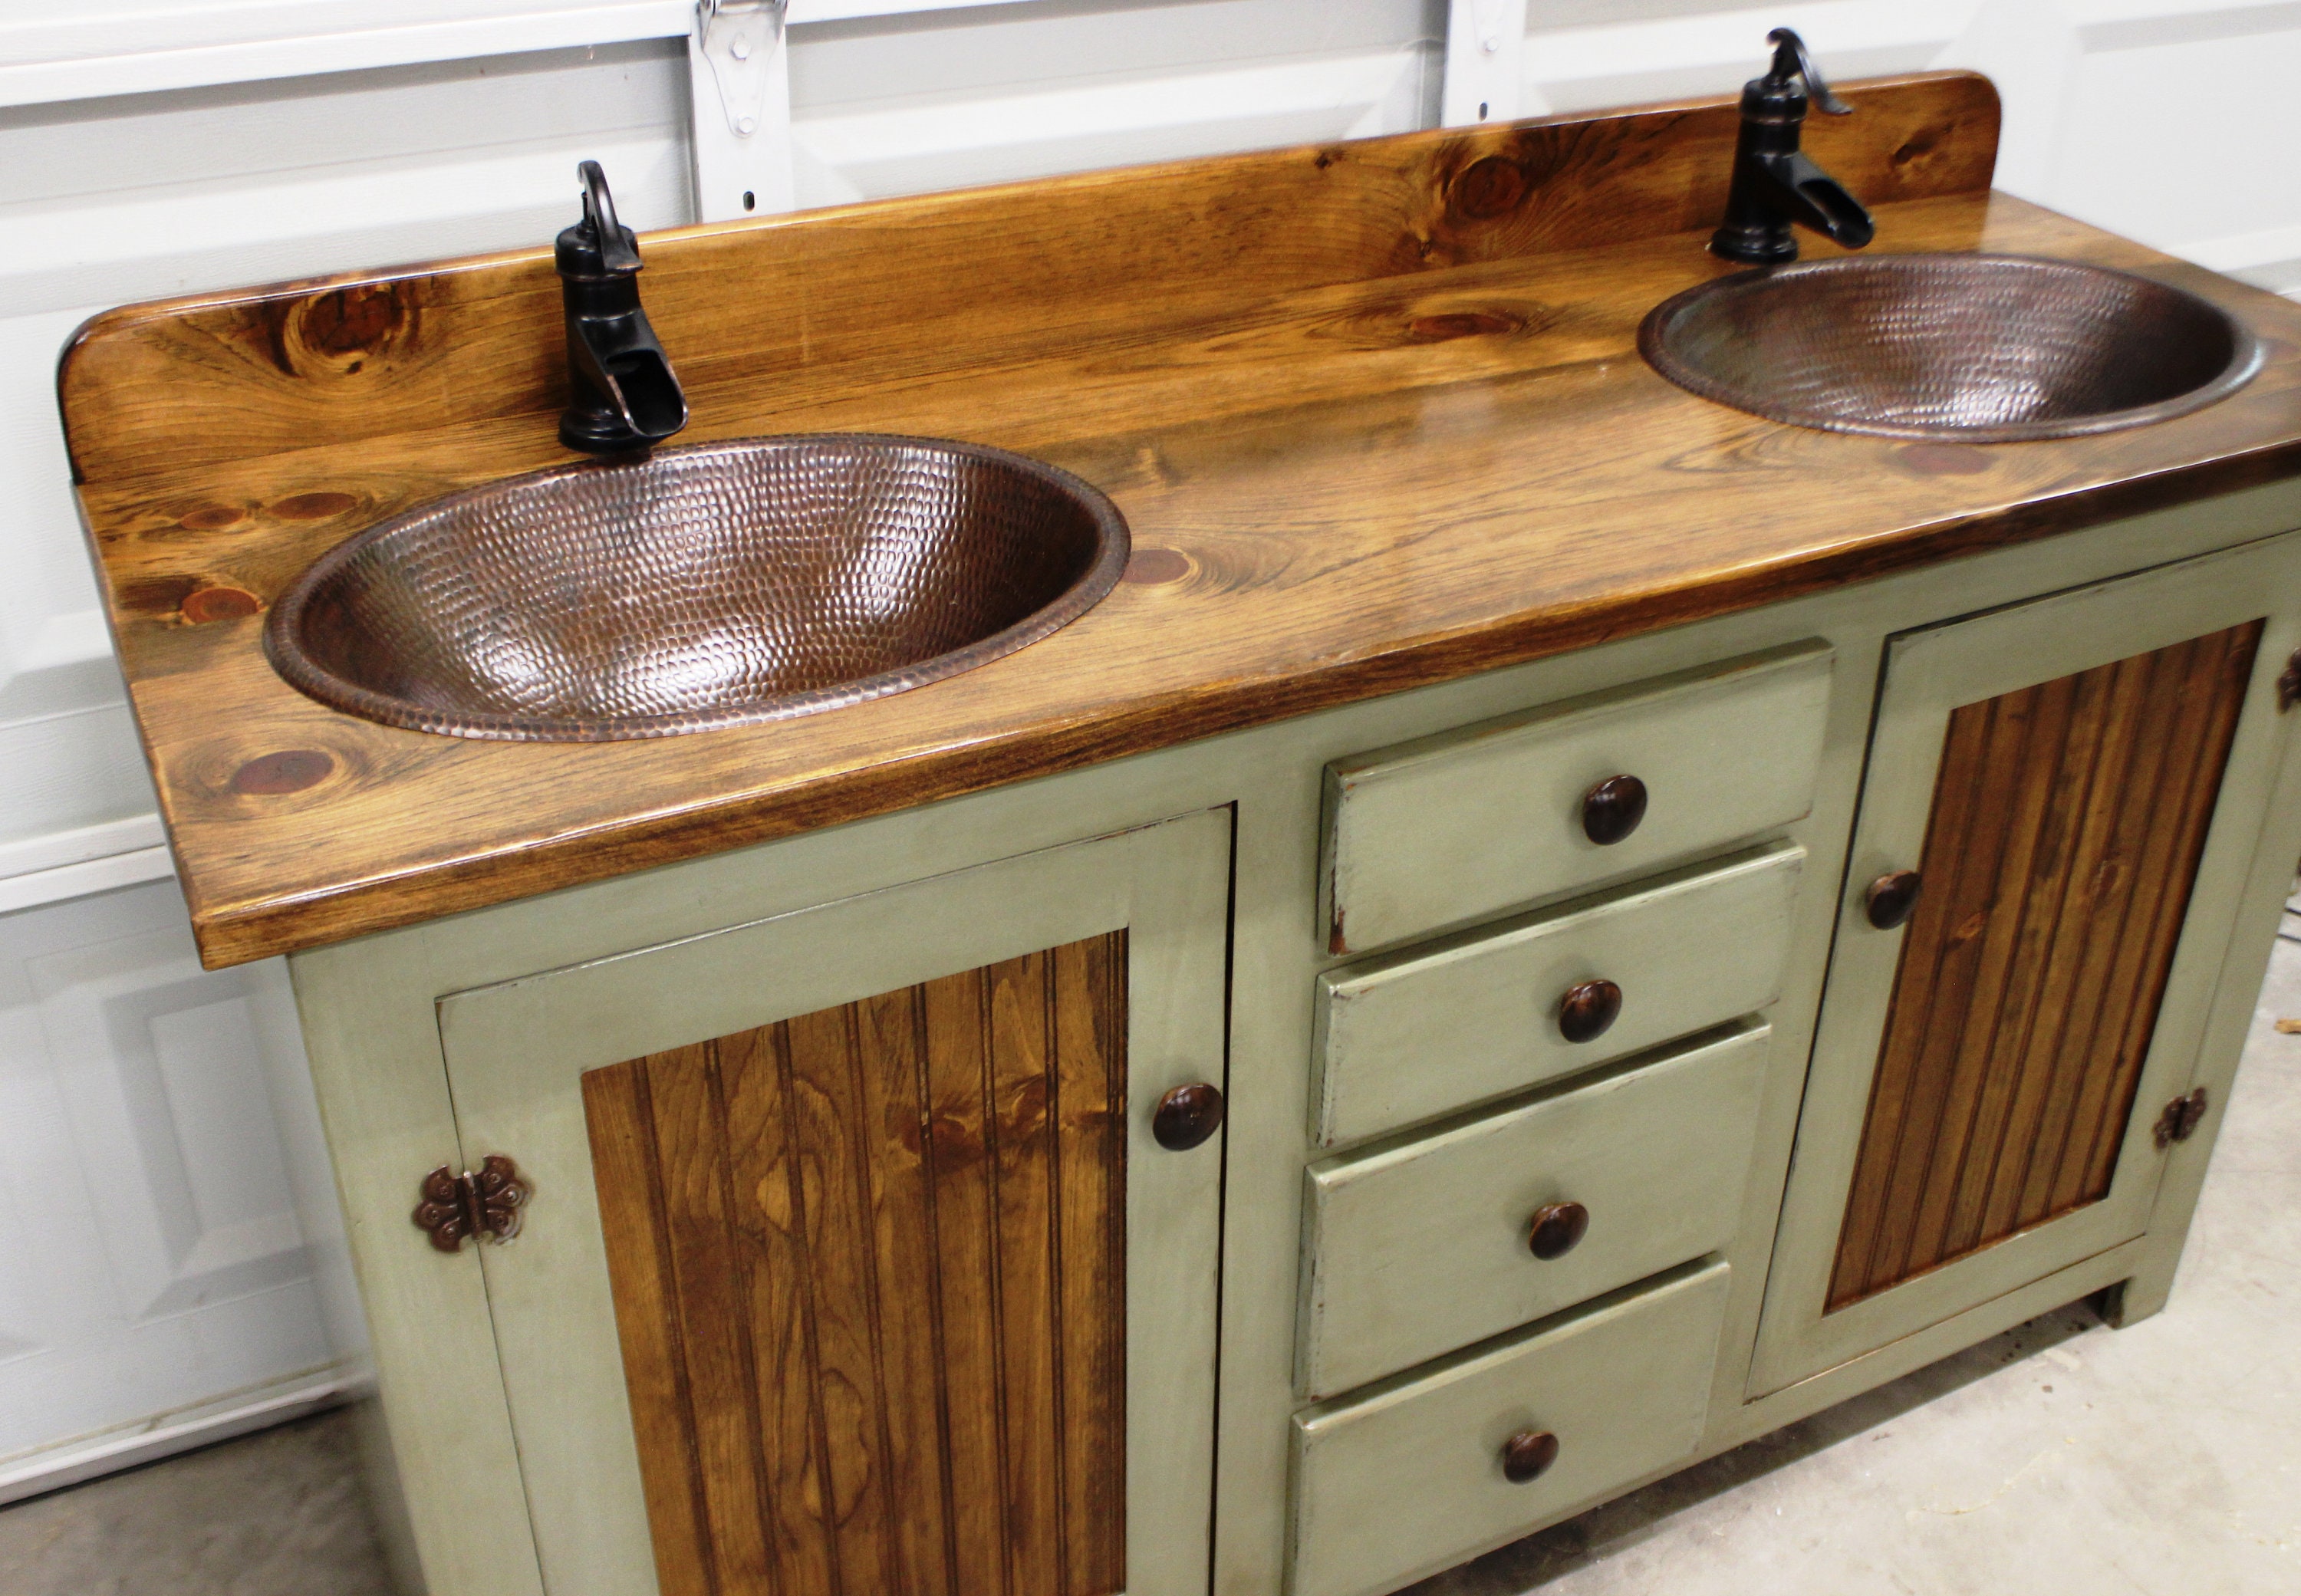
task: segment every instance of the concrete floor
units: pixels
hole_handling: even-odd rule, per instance
[[[2090,1596],[2263,1596],[2301,1592],[2301,1036],[2274,1033],[2275,1016],[2301,1016],[2301,944],[2280,943],[2171,1308],[2129,1331],[2112,1332],[2082,1309],[2066,1309],[1421,1585],[1410,1596],[1987,1596],[2084,1591]],[[329,1414],[0,1510],[0,1592],[8,1596],[387,1596],[375,1542],[359,1492],[348,1421]]]

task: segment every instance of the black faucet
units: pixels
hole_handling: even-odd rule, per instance
[[[1795,261],[1799,250],[1792,223],[1802,223],[1851,250],[1870,243],[1876,230],[1870,215],[1841,185],[1799,150],[1802,130],[1809,98],[1799,79],[1811,88],[1813,103],[1827,114],[1845,115],[1853,109],[1829,92],[1796,32],[1778,27],[1767,38],[1778,48],[1770,71],[1745,83],[1740,103],[1741,121],[1726,217],[1711,241],[1713,253],[1729,259],[1763,264]]]
[[[556,236],[555,257],[562,284],[572,402],[560,419],[559,437],[569,448],[606,455],[642,452],[685,427],[690,411],[682,389],[640,305],[636,279],[642,266],[634,233],[619,224],[603,170],[596,161],[583,161],[578,170],[584,186],[582,219]]]

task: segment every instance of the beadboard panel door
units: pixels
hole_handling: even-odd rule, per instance
[[[1030,1591],[1086,1596],[1176,1596],[1204,1591],[1209,1560],[1221,1139],[1171,1152],[1151,1135],[1151,1109],[1176,1085],[1223,1082],[1230,815],[1226,808],[976,868],[664,946],[442,999],[439,1023],[465,1165],[510,1155],[533,1187],[519,1237],[481,1254],[544,1588],[550,1594]],[[1099,1416],[1108,1365],[1123,1344],[1123,1412]],[[694,1393],[746,1387],[758,1425]],[[1115,1268],[1123,1257],[1123,1314],[1097,1287]],[[1123,1211],[1123,1239],[1093,1223],[1098,1201]],[[960,1455],[948,1472],[930,1466],[949,1434]],[[919,1315],[921,1341],[891,1319]],[[942,1555],[919,1537],[940,1522]]]
[[[1891,644],[1751,1391],[1762,1395],[2141,1235],[2163,1161],[2152,1128],[2163,1103],[2188,1090],[2212,985],[2260,826],[2216,820],[2255,809],[2289,732],[2278,680],[2301,642],[2301,533],[1894,639]],[[1873,925],[1865,899],[1874,880],[1914,868],[1922,878],[1916,912],[1902,925]]]
[[[1831,1312],[2106,1197],[2263,629],[2259,619],[1961,707],[1949,717],[1919,870],[1927,885],[1904,940],[1828,1301]]]
[[[853,1592],[991,1592],[1013,1585],[1057,1596],[1114,1596],[1125,1588],[1126,932],[1117,931],[590,1073],[582,1082],[626,1374],[662,1584],[682,1596],[757,1588],[793,1596]]]

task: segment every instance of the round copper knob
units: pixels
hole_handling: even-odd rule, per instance
[[[1514,1434],[1505,1442],[1502,1451],[1502,1464],[1505,1478],[1513,1483],[1529,1483],[1543,1474],[1555,1462],[1560,1445],[1554,1433],[1545,1431],[1525,1430]]]
[[[1600,979],[1582,982],[1569,989],[1561,998],[1557,1017],[1560,1032],[1569,1043],[1590,1042],[1604,1033],[1620,1015],[1622,990],[1611,981]]]
[[[1167,1091],[1159,1101],[1152,1117],[1152,1133],[1159,1143],[1167,1150],[1183,1151],[1197,1148],[1209,1140],[1222,1126],[1226,1106],[1222,1092],[1211,1083],[1199,1082],[1176,1087]]]
[[[1582,824],[1590,841],[1602,846],[1618,843],[1630,835],[1644,818],[1648,797],[1645,784],[1635,775],[1619,774],[1596,783],[1585,793],[1582,805]]]
[[[1586,1235],[1590,1219],[1587,1208],[1577,1201],[1549,1203],[1535,1211],[1529,1224],[1528,1245],[1534,1256],[1545,1261],[1554,1260],[1571,1251]]]
[[[1921,877],[1917,871],[1901,870],[1880,875],[1869,885],[1864,893],[1864,908],[1870,923],[1878,929],[1889,930],[1902,925],[1914,910],[1921,887]]]

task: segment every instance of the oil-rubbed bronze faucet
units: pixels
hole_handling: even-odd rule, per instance
[[[584,187],[582,220],[558,234],[554,256],[562,284],[572,403],[560,420],[560,439],[570,447],[595,454],[640,453],[686,426],[690,412],[682,389],[640,305],[636,278],[642,266],[634,233],[619,223],[602,167],[586,160],[578,168]]]
[[[1759,264],[1795,261],[1799,251],[1792,223],[1802,223],[1850,249],[1869,244],[1876,231],[1870,215],[1841,185],[1799,150],[1810,87],[1813,104],[1827,114],[1845,115],[1853,110],[1830,92],[1796,32],[1779,27],[1767,36],[1778,48],[1770,71],[1745,83],[1740,102],[1741,121],[1726,218],[1712,238],[1711,247],[1719,256]]]

